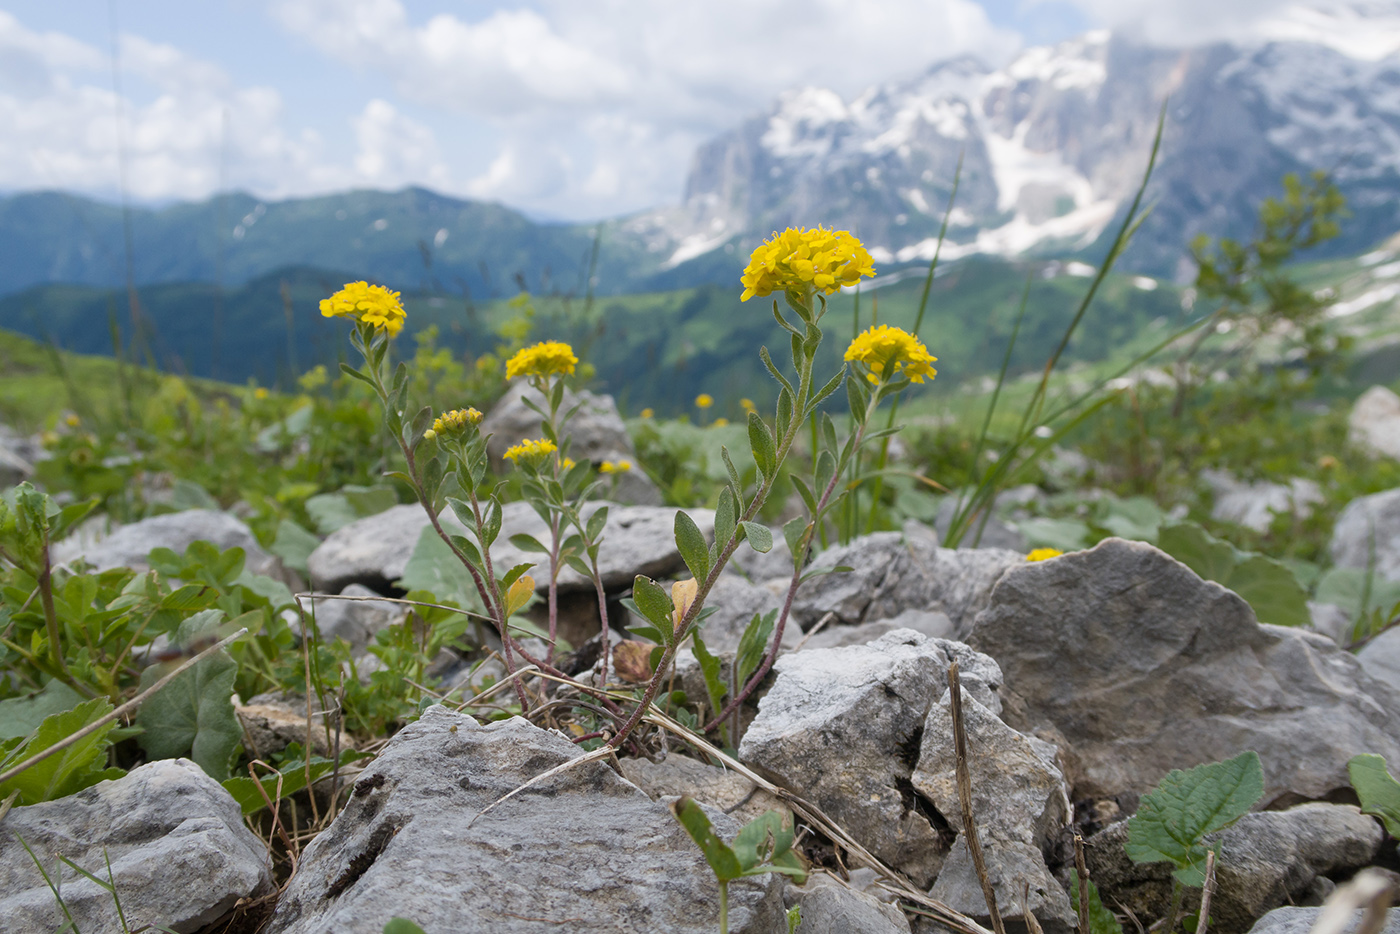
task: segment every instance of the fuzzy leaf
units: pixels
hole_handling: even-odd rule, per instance
[[[1174,770],[1165,777],[1154,791],[1143,797],[1138,812],[1129,820],[1126,853],[1134,862],[1145,863],[1168,861],[1176,867],[1176,877],[1184,885],[1200,887],[1203,883],[1206,848],[1202,842],[1205,836],[1228,826],[1250,810],[1263,794],[1263,772],[1257,752],[1249,751],[1224,762],[1204,764],[1186,771]]]
[[[189,755],[209,776],[221,781],[229,776],[229,760],[244,735],[231,701],[238,664],[224,651],[220,651],[188,669],[143,703],[135,723],[145,731],[138,740],[151,759],[172,758]],[[162,675],[157,667],[146,669],[142,679],[143,689]]]
[[[773,542],[771,530],[759,523],[746,521],[741,523],[746,538],[751,548],[758,553],[766,553],[771,550]]]
[[[0,800],[18,789],[17,805],[28,805],[64,797],[105,778],[118,776],[98,770],[111,743],[108,734],[118,725],[113,721],[55,754],[39,762],[0,785]],[[47,749],[111,712],[113,705],[105,698],[95,698],[67,711],[46,717],[28,741],[18,745],[0,763],[0,768],[7,768]]]
[[[674,536],[678,549],[693,577],[697,580],[703,580],[708,576],[710,569],[709,548],[704,536],[692,518],[682,510],[677,510],[674,523]]]
[[[666,590],[655,582],[641,575],[637,575],[634,581],[633,598],[635,604],[644,617],[660,630],[661,642],[668,645],[673,635],[673,626],[672,615],[674,608],[672,601]]]
[[[729,882],[743,875],[743,868],[733,850],[714,832],[710,821],[699,804],[686,794],[671,803],[670,810],[699,848],[719,882]]]
[[[1387,771],[1385,758],[1372,754],[1363,754],[1353,757],[1348,764],[1348,771],[1352,785],[1360,799],[1362,812],[1374,815],[1381,819],[1388,834],[1394,838],[1400,838],[1400,783]]]

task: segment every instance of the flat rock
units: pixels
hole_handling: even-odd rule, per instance
[[[569,455],[576,460],[588,460],[598,464],[608,461],[628,460],[634,469],[619,475],[611,497],[631,504],[661,506],[661,492],[638,466],[636,451],[612,396],[584,391],[566,390],[561,407],[561,415],[579,406],[565,428],[570,438]],[[547,407],[543,395],[522,379],[517,379],[481,422],[480,432],[491,436],[488,442],[488,453],[498,470],[504,462],[504,453],[510,447],[528,438],[535,439],[543,436],[541,417],[524,403],[527,398],[542,409]]]
[[[740,546],[731,558],[726,570],[733,570],[753,582],[758,583],[780,578],[786,581],[790,581],[793,570],[792,558],[781,529],[776,527],[770,529],[773,540],[772,548],[767,553],[759,553],[746,544]]]
[[[1330,552],[1335,566],[1368,570],[1373,559],[1376,574],[1400,582],[1400,487],[1356,499],[1347,504],[1337,518],[1330,544]]]
[[[1384,386],[1378,385],[1371,387],[1356,400],[1348,418],[1348,439],[1351,444],[1374,455],[1382,455],[1400,460],[1400,396]]]
[[[976,613],[987,605],[993,584],[1008,568],[1026,563],[1020,553],[998,549],[945,549],[926,539],[904,539],[900,533],[886,532],[862,536],[843,546],[834,547],[814,557],[812,566],[851,567],[852,571],[829,574],[810,580],[798,590],[792,613],[805,629],[809,629],[830,611],[836,615],[835,623],[850,625],[893,617],[909,608],[945,613],[960,634],[967,632]]]
[[[1216,888],[1212,903],[1212,928],[1226,934],[1243,934],[1267,911],[1303,898],[1321,877],[1347,874],[1371,862],[1384,839],[1379,823],[1353,806],[1314,802],[1281,811],[1248,813],[1230,827],[1209,837],[1220,845]],[[1167,863],[1135,864],[1126,856],[1127,821],[1119,821],[1086,841],[1086,859],[1089,873],[1103,892],[1143,917],[1157,917],[1167,912],[1172,892],[1171,866]],[[1199,890],[1188,892],[1187,911],[1198,910]]]
[[[424,528],[430,524],[420,505],[401,505],[351,523],[331,534],[307,559],[313,587],[321,591],[335,593],[356,581],[381,592],[400,579]],[[659,579],[685,567],[674,542],[674,508],[593,503],[584,512],[589,515],[602,504],[609,506],[609,517],[599,555],[599,566],[605,587],[615,591],[630,586],[637,573]],[[539,562],[541,555],[524,552],[509,543],[510,535],[528,534],[547,542],[547,526],[527,503],[517,502],[504,505],[500,535],[492,549],[492,560],[501,573],[518,563]],[[560,591],[592,590],[591,582],[567,566],[559,574]],[[713,510],[695,509],[686,510],[704,534],[713,535]],[[464,534],[462,526],[447,512],[440,520],[453,534]],[[539,588],[547,588],[547,573],[534,574]]]
[[[1263,482],[1243,483],[1225,471],[1207,470],[1201,472],[1201,477],[1214,493],[1212,512],[1213,518],[1238,524],[1260,532],[1266,531],[1272,523],[1276,514],[1290,515],[1302,519],[1311,515],[1313,506],[1324,501],[1321,489],[1316,482],[1302,478],[1294,478],[1286,484]]]
[[[239,806],[219,784],[188,759],[166,759],[140,766],[120,779],[103,782],[63,799],[13,809],[0,824],[0,934],[23,934],[56,930],[64,919],[35,864],[20,842],[20,837],[44,862],[45,872],[61,874],[62,898],[80,931],[121,931],[111,893],[56,861],[53,854],[61,854],[105,882],[108,859],[129,929],[159,925],[184,934],[217,920],[241,898],[260,896],[272,891],[272,878],[264,844],[244,825]]]
[[[951,841],[947,832],[936,827],[931,805],[918,794],[909,780],[918,760],[925,716],[944,686],[950,660],[957,657],[969,692],[992,707],[1001,678],[995,663],[959,643],[929,639],[911,630],[896,630],[867,645],[797,652],[780,657],[774,665],[777,676],[738,747],[741,759],[780,784],[814,802],[882,860],[908,874],[920,886],[933,882]]]
[[[803,887],[789,886],[783,896],[787,907],[799,906],[801,922],[796,934],[910,934],[910,924],[904,914],[892,905],[884,903],[825,872],[811,873]]]
[[[378,934],[393,916],[410,919],[426,930],[534,934],[543,928],[576,932],[710,934],[716,927],[718,889],[703,856],[668,810],[600,761],[554,776],[477,817],[481,810],[528,780],[581,754],[569,740],[517,718],[481,725],[469,717],[434,706],[400,732],[356,781],[349,801],[330,827],[307,847],[267,929],[268,934]],[[781,928],[781,877],[767,874],[730,885],[730,929],[748,934],[769,934]],[[711,817],[722,836],[737,832],[738,824],[713,811]]]
[[[1356,753],[1375,752],[1400,762],[1400,692],[1368,675],[1354,657],[1317,633],[1258,624],[1248,603],[1216,583],[1201,580],[1185,566],[1149,545],[1109,538],[1090,550],[1014,568],[999,580],[987,609],[977,617],[969,643],[999,661],[1008,685],[1025,701],[1023,721],[1011,725],[1029,733],[1049,726],[1067,740],[1066,764],[1077,798],[1150,791],[1169,770],[1228,759],[1246,748],[1259,752],[1265,775],[1264,806],[1284,795],[1315,799],[1350,785],[1344,764]]]
[[[1277,908],[1260,918],[1250,930],[1248,934],[1309,934],[1322,911],[1321,907],[1298,907],[1287,906]],[[1392,908],[1387,913],[1387,919],[1379,934],[1400,934],[1400,908]],[[1358,911],[1353,914],[1353,922],[1348,926],[1347,931],[1359,931],[1362,913]]]
[[[953,623],[944,613],[910,608],[891,618],[868,622],[853,626],[830,626],[807,636],[802,644],[802,649],[835,648],[854,645],[863,645],[897,629],[911,629],[931,639],[952,639],[955,635]]]
[[[144,570],[148,568],[147,555],[155,548],[166,547],[181,555],[195,541],[207,541],[222,550],[238,547],[246,552],[245,568],[252,573],[281,577],[281,563],[262,548],[247,525],[230,513],[205,509],[193,509],[149,518],[122,526],[94,543],[61,541],[54,546],[55,562],[68,562],[80,557],[100,571],[120,567]]]
[[[688,795],[700,802],[728,814],[740,823],[745,824],[771,810],[790,814],[789,809],[776,797],[737,772],[716,767],[679,754],[672,754],[659,763],[643,758],[620,759],[622,774],[654,800]]]

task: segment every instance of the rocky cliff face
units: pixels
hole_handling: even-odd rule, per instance
[[[727,245],[732,252],[786,225],[824,223],[858,231],[883,263],[931,257],[960,157],[963,170],[944,255],[1073,251],[1110,237],[1142,177],[1162,102],[1169,102],[1161,159],[1148,196],[1158,204],[1134,248],[1133,265],[1158,272],[1183,274],[1183,245],[1196,231],[1248,233],[1261,199],[1277,191],[1284,172],[1333,171],[1358,216],[1348,225],[1346,248],[1362,248],[1400,226],[1400,210],[1394,197],[1400,160],[1400,56],[1358,59],[1331,45],[1293,41],[1169,50],[1145,47],[1101,31],[1052,47],[1030,48],[1000,71],[967,58],[942,63],[911,79],[879,86],[850,101],[822,88],[804,88],[781,96],[772,110],[709,142],[696,153],[682,206],[637,217],[626,225],[677,265]]]

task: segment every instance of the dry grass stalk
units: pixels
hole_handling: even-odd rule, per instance
[[[1358,909],[1363,909],[1365,913],[1356,934],[1379,934],[1386,923],[1390,906],[1396,894],[1395,887],[1384,874],[1365,868],[1350,881],[1341,886],[1327,899],[1309,934],[1342,934],[1350,925],[1353,913]]]
[[[1208,923],[1211,899],[1215,885],[1215,850],[1207,850],[1206,865],[1200,905],[1197,922],[1196,934],[1206,934]]]
[[[1088,875],[1082,836],[1077,832],[1073,835],[1073,839],[1078,888],[1078,922],[1080,934],[1090,934],[1089,910]]]
[[[948,681],[950,692],[950,702],[955,748],[956,778],[964,832],[977,876],[983,892],[992,926],[995,934],[1005,934],[1005,928],[996,903],[996,895],[989,878],[972,811],[972,789],[967,762],[967,746],[963,716],[960,681],[957,662],[953,660],[948,671]]]

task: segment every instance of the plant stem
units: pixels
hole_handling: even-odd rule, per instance
[[[967,747],[962,708],[961,688],[957,662],[953,660],[949,665],[948,680],[950,695],[950,705],[955,747],[955,767],[961,812],[967,844],[984,897],[995,934],[1005,934],[1005,929],[997,904],[996,895],[987,872],[985,861],[975,824],[972,808],[972,787],[967,762]]]
[[[720,934],[727,934],[728,930],[728,893],[727,889],[728,885],[727,881],[718,880],[719,898],[719,928]]]

